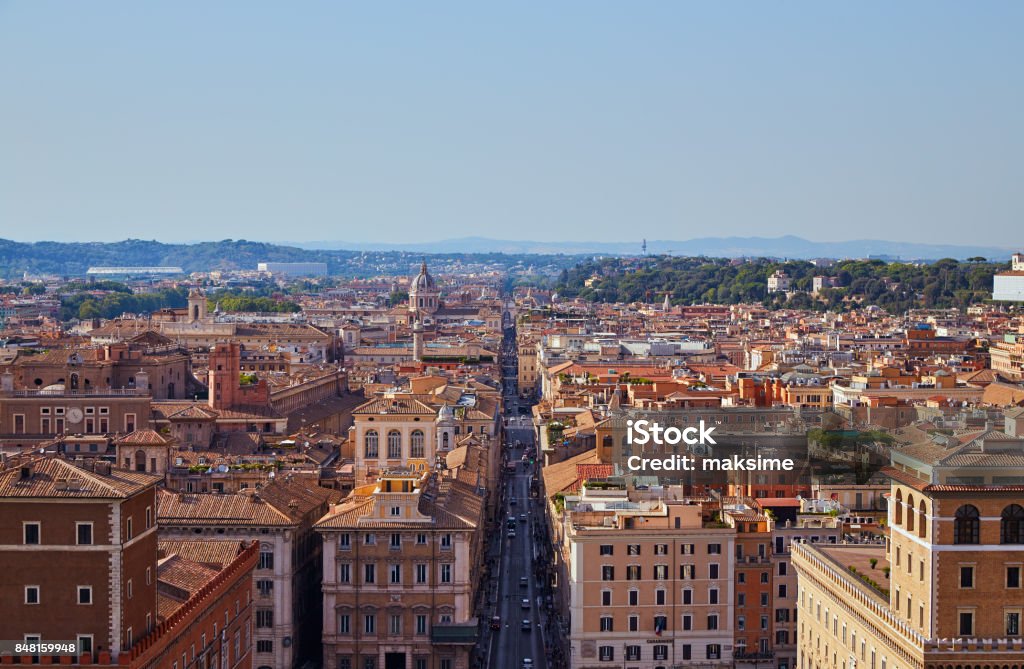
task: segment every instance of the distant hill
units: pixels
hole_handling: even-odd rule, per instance
[[[18,278],[25,272],[82,277],[90,266],[180,266],[187,272],[221,269],[253,269],[262,261],[327,263],[331,275],[363,276],[392,271],[407,271],[413,255],[417,263],[420,254],[467,261],[536,264],[529,256],[545,255],[544,264],[554,263],[559,267],[571,266],[580,259],[573,256],[635,256],[641,254],[640,242],[548,242],[497,240],[477,236],[429,243],[389,244],[362,244],[347,242],[312,242],[290,245],[242,240],[228,240],[180,244],[133,239],[107,243],[22,242],[0,239],[0,278]],[[898,243],[870,240],[839,242],[814,242],[792,236],[772,238],[706,238],[683,241],[649,240],[647,246],[648,255],[701,256],[724,258],[753,257],[792,259],[878,257],[902,261],[981,257],[1004,262],[1015,249],[984,246],[963,246],[917,243]]]
[[[910,242],[893,242],[881,240],[858,240],[835,242],[816,242],[789,235],[777,237],[708,237],[680,241],[662,240],[647,240],[647,252],[652,255],[669,254],[678,256],[741,257],[763,257],[797,259],[829,258],[850,259],[873,257],[896,260],[937,260],[943,258],[965,259],[978,256],[998,260],[1005,260],[1018,249],[994,246],[967,246]],[[503,240],[480,237],[468,237],[456,239],[418,243],[388,243],[314,242],[298,244],[304,248],[339,248],[437,253],[483,253],[542,254],[639,255],[641,251],[641,240],[626,242],[598,242],[586,241],[546,242],[522,240]]]
[[[258,262],[265,261],[297,262],[302,261],[327,262],[330,269],[337,271],[341,264],[354,253],[339,250],[318,251],[244,240],[230,240],[192,244],[168,244],[159,242],[133,239],[108,243],[73,243],[51,242],[24,243],[0,239],[0,275],[17,278],[24,272],[54,274],[64,276],[82,276],[90,266],[181,266],[186,272],[216,269],[255,269]]]

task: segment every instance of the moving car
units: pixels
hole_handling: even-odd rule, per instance
[[[527,577],[520,577],[519,582],[519,587],[527,587],[528,583],[528,581]]]
[[[516,531],[513,529],[509,529],[507,533],[507,537],[511,539],[516,537]]]
[[[534,669],[534,665],[531,658],[524,658],[522,662],[522,669]]]
[[[528,632],[532,631],[532,625],[529,619],[524,619],[521,623],[521,631]]]
[[[530,601],[528,598],[523,598],[521,601],[521,608],[526,610],[530,609],[531,606]]]
[[[499,630],[501,626],[501,617],[496,615],[491,618],[490,623],[490,629],[495,630]]]

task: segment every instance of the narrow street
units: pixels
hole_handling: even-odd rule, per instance
[[[508,328],[503,346],[503,390],[505,409],[505,439],[502,447],[504,472],[495,536],[491,537],[488,557],[497,568],[496,578],[488,583],[484,609],[479,615],[489,622],[484,651],[487,667],[498,669],[550,668],[545,654],[550,647],[548,640],[548,615],[550,599],[545,589],[547,550],[544,510],[533,483],[541,468],[535,449],[533,428],[529,410],[531,404],[520,399],[518,392],[516,346],[514,328]]]

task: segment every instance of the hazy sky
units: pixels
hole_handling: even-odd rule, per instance
[[[701,236],[794,234],[817,240],[872,238],[1020,246],[1024,212],[1024,3],[654,2],[413,3],[49,2],[0,2],[0,237],[22,240],[209,239],[423,241],[474,235],[513,239],[684,239]]]

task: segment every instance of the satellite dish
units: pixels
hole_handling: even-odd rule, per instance
[[[229,471],[229,467],[224,464],[220,464],[222,465],[218,465],[216,469],[218,473],[226,473]]]

